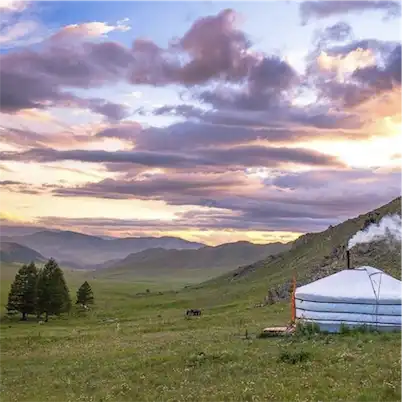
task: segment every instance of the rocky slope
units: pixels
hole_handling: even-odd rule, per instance
[[[201,286],[240,286],[244,289],[258,287],[262,283],[266,283],[266,301],[284,299],[289,297],[291,289],[293,275],[296,276],[298,286],[305,284],[346,268],[345,254],[348,240],[358,231],[364,229],[372,223],[379,222],[386,214],[401,214],[401,196],[391,202],[375,210],[346,221],[334,227],[330,227],[322,233],[310,233],[302,236],[294,242],[290,250],[274,255],[250,265],[243,266],[232,272],[205,283]],[[370,265],[382,270],[397,278],[401,278],[401,245],[397,243],[390,244],[383,241],[359,245],[351,249],[351,264],[355,266]]]

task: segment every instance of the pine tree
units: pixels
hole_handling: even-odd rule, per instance
[[[76,304],[80,304],[84,306],[94,303],[94,299],[92,290],[88,282],[86,280],[80,287],[77,292],[77,299]]]
[[[70,311],[71,305],[71,301],[68,288],[64,278],[63,272],[60,268],[55,260],[51,258],[45,265],[38,275],[37,290],[37,309],[39,317],[43,313],[45,313],[45,321],[48,321],[48,316],[53,314],[58,315],[61,313]]]
[[[36,287],[38,272],[35,265],[32,261],[29,265],[23,265],[17,273],[11,287],[8,297],[8,302],[6,307],[9,312],[14,311],[19,311],[22,315],[22,320],[26,320],[26,315],[35,313],[36,307],[36,295],[37,297]]]

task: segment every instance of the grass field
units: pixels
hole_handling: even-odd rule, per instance
[[[231,290],[215,287],[174,291],[181,283],[137,283],[92,281],[97,306],[87,313],[72,312],[70,317],[53,318],[46,325],[40,325],[34,321],[22,322],[3,318],[1,324],[1,401],[251,401],[283,400],[296,401],[396,401],[401,399],[401,383],[400,334],[319,335],[289,339],[260,339],[256,337],[264,326],[287,324],[290,314],[288,304],[277,304],[269,307],[255,308],[254,304],[261,301],[260,295],[252,292],[244,295],[242,285]],[[2,267],[1,289],[2,316],[10,283],[16,268],[9,266]],[[83,273],[68,271],[66,277],[72,294],[81,283]],[[202,308],[203,316],[186,320],[184,313],[186,308]],[[302,351],[305,360],[293,364],[286,361],[286,357],[297,356]],[[151,290],[149,294],[139,295],[147,289]]]

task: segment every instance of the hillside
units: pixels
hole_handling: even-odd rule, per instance
[[[205,283],[180,290],[170,290],[165,284],[134,281],[116,281],[97,279],[89,281],[96,297],[90,312],[82,312],[74,305],[73,314],[52,317],[48,323],[42,325],[33,317],[24,324],[17,317],[4,317],[0,320],[2,357],[2,400],[11,401],[101,400],[116,401],[142,400],[146,401],[167,400],[182,401],[197,400],[207,402],[215,400],[242,401],[282,400],[287,401],[397,401],[401,399],[401,333],[300,334],[290,338],[258,338],[263,327],[287,325],[290,318],[290,303],[278,303],[258,309],[267,291],[275,285],[283,286],[296,267],[300,279],[324,274],[331,261],[343,267],[342,246],[357,229],[389,212],[398,212],[400,199],[371,214],[365,214],[321,233],[304,235],[291,249]],[[358,252],[354,250],[353,259],[356,265],[363,260],[391,272],[399,270],[398,250],[383,249],[379,243]],[[7,302],[7,294],[16,266],[1,270],[2,308]],[[65,274],[71,293],[83,282],[82,272],[72,271]],[[201,308],[202,316],[185,317],[188,308]]]
[[[7,242],[0,242],[0,259],[1,263],[23,263],[27,264],[31,262],[45,262],[45,257],[36,251],[28,247],[21,245],[17,243]]]
[[[288,401],[305,402],[328,401],[400,401],[401,385],[400,334],[377,334],[309,335],[286,338],[258,339],[261,329],[270,326],[285,326],[290,316],[288,307],[280,303],[264,308],[252,308],[247,300],[248,293],[239,292],[236,300],[230,303],[220,301],[221,289],[212,294],[208,288],[201,291],[166,292],[161,286],[130,281],[91,281],[96,303],[90,313],[83,313],[75,306],[72,314],[51,318],[49,322],[42,325],[33,317],[27,322],[21,322],[18,316],[1,320],[1,358],[2,401],[12,402],[37,401],[49,402],[60,401],[191,401]],[[202,316],[186,318],[184,314],[187,308],[202,308]],[[76,290],[83,280],[65,275],[71,291]],[[4,309],[10,282],[5,284],[2,277],[2,297]]]
[[[141,251],[152,248],[175,249],[197,249],[204,246],[203,244],[187,241],[179,238],[171,237],[142,237],[136,238],[132,237],[107,239],[103,238],[70,231],[54,231],[46,230],[27,235],[2,238],[6,241],[15,242],[34,249],[48,258],[51,257],[61,261],[68,261],[75,264],[86,265],[100,264],[106,261],[124,258],[131,253]]]
[[[372,222],[377,222],[384,216],[390,214],[401,214],[401,196],[381,207],[318,233],[309,233],[297,239],[289,250],[243,267],[197,286],[200,290],[206,288],[217,289],[229,299],[237,297],[240,292],[255,300],[257,296],[262,300],[271,291],[275,299],[281,299],[289,297],[292,277],[296,273],[297,284],[301,285],[328,275],[346,268],[345,255],[347,241],[357,232]],[[374,266],[398,278],[401,278],[401,244],[391,246],[382,241],[369,244],[355,246],[351,251],[351,262],[353,266],[369,265]]]
[[[205,272],[200,276],[208,277],[212,277],[228,271],[232,270],[240,265],[248,264],[266,257],[280,252],[290,248],[290,244],[276,243],[264,245],[259,245],[243,241],[212,247],[205,247],[195,250],[167,250],[160,248],[150,249],[137,253],[131,254],[124,259],[117,262],[113,262],[110,266],[97,273],[96,277],[108,278],[129,277],[162,277],[171,275],[186,274],[192,275],[197,270]]]

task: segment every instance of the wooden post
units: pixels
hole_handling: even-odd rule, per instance
[[[291,300],[291,323],[293,324],[295,323],[296,315],[295,299],[296,283],[296,278],[294,273],[293,278],[293,286]]]

